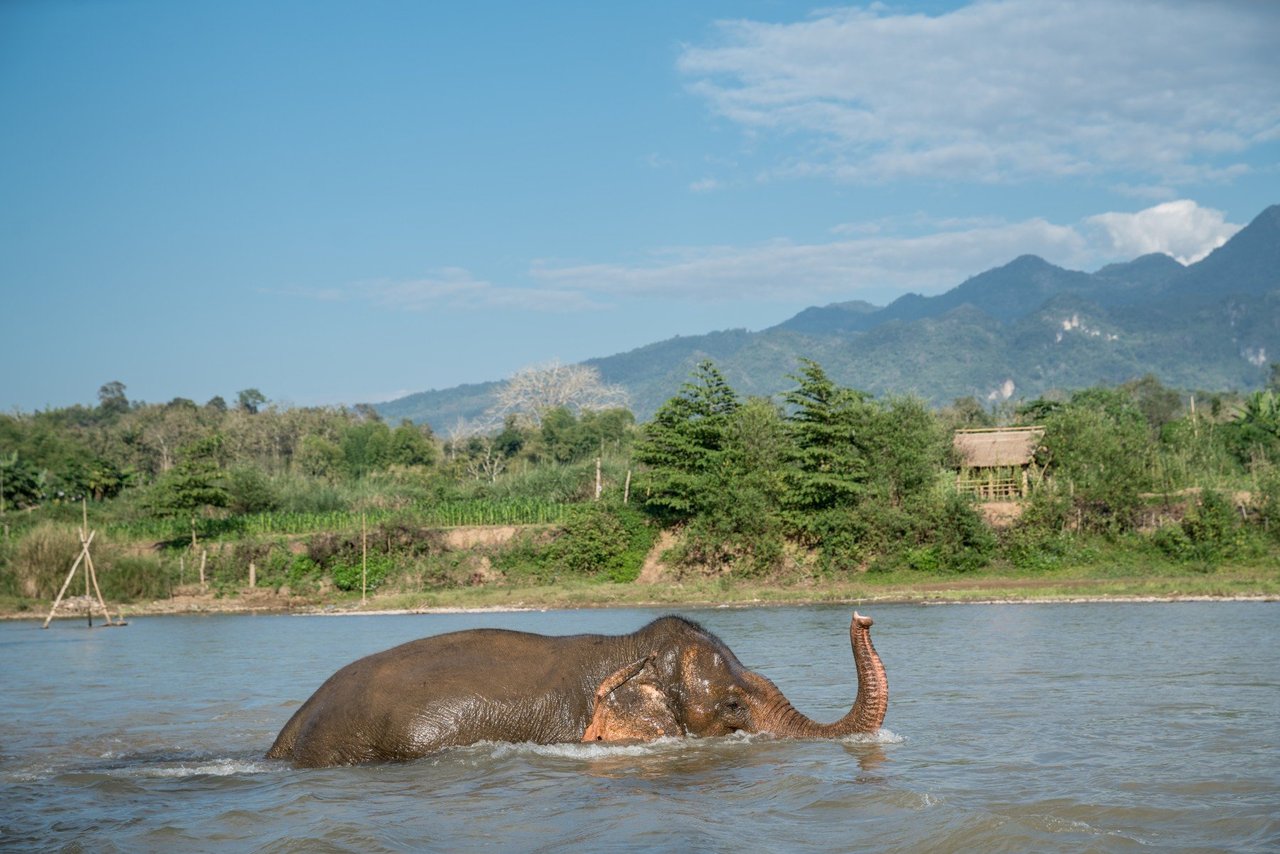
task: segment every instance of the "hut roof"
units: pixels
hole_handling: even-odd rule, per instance
[[[999,428],[957,431],[952,442],[963,466],[969,468],[985,468],[1026,465],[1031,462],[1044,434],[1044,428],[1039,426]]]

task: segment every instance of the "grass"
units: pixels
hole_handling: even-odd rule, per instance
[[[706,578],[651,585],[566,579],[554,585],[456,587],[428,592],[375,594],[362,607],[359,594],[331,591],[321,598],[279,604],[284,607],[360,612],[448,609],[561,609],[611,607],[678,607],[838,604],[869,608],[878,603],[1040,602],[1045,601],[1260,597],[1280,600],[1280,574],[1270,566],[1219,566],[1212,574],[1185,568],[1166,567],[1145,574],[1116,575],[1107,566],[1079,566],[1032,574],[997,568],[961,575],[928,574],[906,570],[862,575],[849,579],[783,584]],[[0,614],[30,617],[47,613],[48,603],[22,602],[0,596]],[[237,596],[209,602],[208,610],[238,610]],[[165,611],[162,599],[156,612]]]
[[[371,509],[363,514],[367,524],[396,519],[419,525],[450,527],[468,526],[549,524],[561,521],[572,511],[572,505],[519,497],[498,499],[465,499],[440,502],[423,502],[404,509]],[[268,512],[198,520],[197,531],[202,540],[239,539],[248,536],[305,534],[317,532],[360,529],[362,512],[338,510],[318,512]],[[184,542],[190,538],[190,525],[186,519],[148,519],[108,523],[105,527],[107,533],[122,539]]]
[[[1054,542],[1038,543],[1020,557],[1021,566],[1004,559],[970,572],[925,571],[898,564],[877,565],[872,571],[821,575],[802,566],[784,577],[765,579],[696,576],[652,585],[591,579],[567,572],[552,576],[507,570],[505,580],[471,584],[474,550],[466,549],[415,558],[418,576],[407,575],[373,594],[362,607],[359,592],[344,592],[325,585],[296,586],[292,598],[276,594],[264,585],[250,595],[239,587],[245,580],[231,580],[197,599],[161,599],[147,603],[139,590],[137,603],[125,606],[128,613],[197,610],[303,610],[321,608],[354,611],[511,608],[668,607],[842,603],[866,607],[885,602],[1067,601],[1077,599],[1110,599],[1248,597],[1280,599],[1280,568],[1274,547],[1258,542],[1235,551],[1236,558],[1214,562],[1173,560],[1143,537],[1081,539],[1061,549]],[[16,585],[0,589],[0,616],[42,617],[51,606],[48,600],[21,597]],[[479,546],[482,561],[498,555]],[[269,566],[259,558],[259,582]]]
[[[234,595],[217,599],[211,591],[205,604],[194,608],[188,601],[163,600],[124,608],[129,614],[187,611],[287,610],[386,611],[603,608],[610,607],[694,607],[841,604],[867,608],[879,603],[908,603],[1043,602],[1050,601],[1217,598],[1262,598],[1280,601],[1280,583],[1273,570],[1238,568],[1229,572],[1137,577],[1079,577],[1071,574],[1038,580],[1029,586],[1024,578],[993,575],[956,581],[933,576],[925,578],[890,577],[871,581],[845,581],[805,586],[739,582],[730,584],[704,579],[684,583],[647,585],[572,580],[554,585],[460,587],[420,593],[373,594],[362,607],[359,593],[333,593],[304,600],[246,600]],[[51,602],[0,595],[0,617],[31,618],[46,615]]]

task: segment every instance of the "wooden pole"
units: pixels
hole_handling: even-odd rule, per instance
[[[599,500],[602,493],[602,475],[601,470],[602,462],[600,457],[597,457],[595,464],[595,500]]]
[[[367,603],[367,532],[366,515],[363,511],[361,516],[362,528],[362,606]]]
[[[82,549],[85,556],[85,591],[86,606],[87,626],[92,629],[92,601],[90,595],[90,585],[91,575],[89,571],[91,561],[87,547],[82,545]],[[87,528],[87,501],[82,499],[83,522],[80,536],[82,544],[86,542],[88,533]]]
[[[629,503],[629,493],[632,474],[631,470],[628,468],[626,475],[624,489],[624,494],[623,501],[624,505]]]
[[[201,552],[201,559],[199,571],[200,584],[202,589],[206,589],[206,580],[205,573],[207,558],[207,548]]]
[[[107,626],[111,626],[113,621],[105,603],[105,600],[101,593],[96,576],[96,569],[93,564],[91,556],[86,547],[86,574],[92,579],[93,587],[96,593],[100,605],[104,613],[104,617]],[[123,626],[123,616],[117,622]],[[91,611],[92,603],[89,606]]]
[[[256,569],[255,562],[251,560],[249,563],[249,588],[256,588]]]
[[[77,569],[87,553],[88,546],[96,532],[92,532],[87,541],[82,541],[82,550],[70,569],[47,617],[42,627],[47,629],[50,622],[55,612],[72,580]]]

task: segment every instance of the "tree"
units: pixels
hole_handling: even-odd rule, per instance
[[[1228,431],[1228,442],[1234,454],[1241,463],[1247,465],[1265,460],[1280,461],[1280,394],[1269,389],[1252,393],[1245,399],[1243,408],[1238,417],[1230,423]]]
[[[1069,403],[1044,420],[1046,430],[1042,445],[1048,450],[1042,461],[1049,467],[1058,491],[1068,493],[1081,526],[1099,531],[1126,531],[1134,524],[1140,503],[1139,494],[1151,487],[1150,461],[1152,450],[1147,419],[1125,393],[1114,389],[1092,388],[1075,393]]]
[[[465,443],[464,467],[467,473],[474,480],[495,483],[498,477],[506,468],[506,459],[496,447],[493,437],[482,435],[473,435]]]
[[[419,426],[406,419],[392,431],[390,439],[389,459],[392,464],[406,466],[431,466],[436,462],[438,455],[434,438],[429,427],[425,425]]]
[[[1177,417],[1182,407],[1182,397],[1177,391],[1167,388],[1152,374],[1147,374],[1141,378],[1127,383],[1122,386],[1149,423],[1154,435],[1158,436],[1163,428]]]
[[[228,498],[228,506],[233,513],[241,514],[258,513],[274,510],[278,505],[278,499],[267,478],[260,469],[250,466],[241,466],[231,470],[227,486]]]
[[[238,408],[250,414],[257,414],[262,406],[267,403],[267,399],[262,392],[255,388],[251,388],[242,390],[238,393],[237,402]]]
[[[344,462],[343,451],[336,443],[323,436],[311,434],[303,437],[294,455],[294,465],[306,475],[329,479],[336,478],[343,468]]]
[[[856,503],[863,490],[867,478],[866,435],[875,415],[875,408],[861,392],[836,386],[817,363],[810,360],[802,360],[801,375],[791,377],[800,384],[797,388],[784,394],[784,399],[793,409],[789,419],[793,450],[788,501],[799,521],[821,512]]]
[[[118,381],[112,381],[102,385],[98,390],[99,408],[102,414],[109,417],[117,416],[129,411],[129,402],[125,394],[126,385]]]
[[[489,419],[492,424],[500,424],[508,414],[515,415],[522,425],[537,427],[548,412],[562,407],[575,415],[585,411],[628,406],[628,395],[621,386],[604,384],[596,367],[581,364],[567,365],[554,361],[543,365],[523,368],[510,377],[495,393],[496,403],[489,413]]]
[[[592,439],[583,432],[579,421],[568,408],[561,406],[543,412],[539,429],[539,446],[543,456],[548,459],[560,463],[568,463],[580,458],[594,449]]]
[[[44,476],[15,451],[0,454],[0,510],[36,506],[44,497]]]
[[[635,450],[635,458],[646,467],[647,507],[672,521],[686,520],[699,514],[707,504],[713,484],[708,476],[719,463],[727,445],[731,418],[740,405],[737,395],[711,361],[704,361],[694,370],[691,380],[683,385],[680,393],[663,404],[643,429]]]
[[[699,551],[698,559],[713,566],[724,565],[753,574],[775,569],[783,556],[786,531],[782,510],[788,486],[786,473],[789,454],[789,438],[786,425],[778,406],[768,399],[753,397],[735,409],[727,421],[724,442],[716,464],[705,474],[707,485],[702,492],[700,514],[689,524],[689,545]]]
[[[946,459],[947,439],[936,416],[921,399],[913,397],[892,398],[878,409],[874,424],[862,445],[866,452],[871,490],[876,497],[898,507],[928,495],[936,484]]]
[[[954,399],[950,406],[944,408],[940,414],[954,429],[990,427],[994,425],[994,420],[983,404],[971,395]]]
[[[361,420],[368,421],[375,421],[379,422],[383,421],[382,417],[373,404],[367,403],[358,403],[353,406],[353,411]]]
[[[189,446],[208,433],[199,421],[197,409],[183,406],[168,405],[163,407],[148,406],[139,410],[131,420],[136,431],[136,444],[146,452],[144,459],[139,460],[140,468],[149,473],[163,473],[172,468],[182,447]]]
[[[83,484],[92,498],[96,501],[101,501],[117,496],[131,479],[133,473],[122,471],[111,462],[100,458],[95,458],[85,470]]]
[[[385,469],[391,461],[392,443],[391,431],[384,422],[366,420],[348,427],[343,433],[339,444],[342,450],[348,472],[355,477],[361,477],[372,471]]]
[[[153,511],[162,516],[187,516],[190,520],[193,550],[197,544],[197,516],[207,508],[228,506],[229,497],[220,464],[221,437],[215,435],[190,444],[182,449],[179,463],[156,482],[148,501]]]

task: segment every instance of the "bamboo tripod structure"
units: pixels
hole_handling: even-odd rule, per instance
[[[105,617],[107,627],[127,625],[122,615],[113,622],[99,587],[90,551],[90,545],[96,535],[96,531],[89,531],[87,525],[87,501],[83,505],[84,521],[79,533],[82,548],[66,577],[49,613],[41,627],[47,629],[76,573],[83,562],[85,569],[85,596],[88,627],[93,628],[92,617],[93,598],[90,589],[96,594],[96,599]]]

